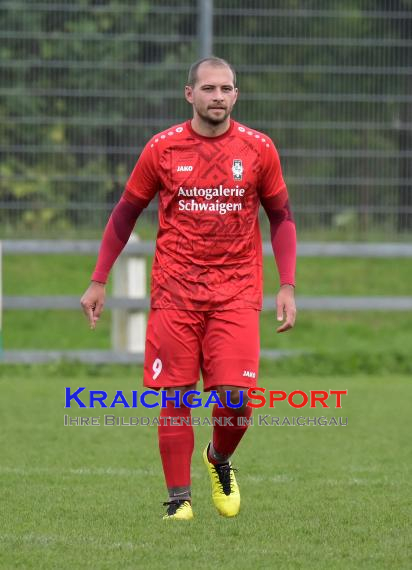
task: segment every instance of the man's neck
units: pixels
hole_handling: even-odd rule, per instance
[[[191,126],[194,131],[198,134],[205,137],[216,137],[221,135],[228,131],[230,127],[230,116],[223,122],[217,125],[213,125],[202,120],[199,116],[195,116],[191,121]]]

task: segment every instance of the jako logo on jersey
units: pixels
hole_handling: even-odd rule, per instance
[[[177,172],[189,172],[193,171],[193,166],[189,165],[180,165],[178,166],[177,167]]]
[[[232,171],[234,180],[242,180],[243,171],[243,167],[242,162],[240,159],[234,159],[233,162]]]
[[[244,370],[243,375],[243,377],[256,378],[256,373],[252,371],[246,370]]]

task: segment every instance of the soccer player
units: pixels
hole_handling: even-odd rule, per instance
[[[191,65],[184,96],[193,109],[193,118],[154,136],[145,147],[106,226],[91,284],[81,299],[81,304],[92,328],[96,326],[104,305],[106,280],[113,265],[129,238],[139,215],[157,193],[159,198],[159,225],[152,271],[151,306],[147,327],[144,372],[144,387],[166,390],[170,397],[195,389],[201,370],[205,391],[216,390],[224,407],[214,406],[212,439],[204,451],[203,458],[211,479],[213,503],[220,514],[229,517],[237,515],[240,507],[240,494],[230,459],[246,431],[251,413],[245,396],[241,407],[234,409],[228,406],[227,390],[232,404],[239,404],[248,389],[257,386],[259,350],[259,312],[262,306],[262,252],[258,213],[261,203],[269,217],[272,244],[280,279],[280,287],[277,298],[278,333],[293,328],[296,312],[294,296],[296,249],[296,233],[277,151],[268,136],[234,121],[230,115],[238,96],[235,71],[229,63],[219,58],[209,57]],[[190,407],[169,401],[161,411],[158,434],[160,452],[169,498],[165,519],[188,520],[192,518],[190,466],[194,443]]]

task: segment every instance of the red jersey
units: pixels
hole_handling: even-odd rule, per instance
[[[148,203],[158,192],[159,196],[159,225],[152,275],[151,307],[156,308],[172,308],[198,310],[241,308],[262,309],[262,249],[258,215],[260,200],[273,197],[286,190],[278,155],[272,141],[266,135],[231,120],[229,130],[217,137],[203,137],[192,129],[190,121],[175,126],[153,137],[145,147],[126,185],[126,191]]]

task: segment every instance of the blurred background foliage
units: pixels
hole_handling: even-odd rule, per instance
[[[26,2],[0,1],[0,237],[98,236],[144,144],[155,133],[190,117],[191,111],[182,95],[189,64],[199,56],[199,3],[194,0],[158,0],[131,2],[116,0],[85,0]],[[412,226],[411,158],[412,152],[412,0],[281,0],[273,7],[271,0],[214,0],[214,53],[231,61],[237,69],[241,95],[233,117],[271,135],[278,147],[302,239],[409,239]],[[143,235],[152,236],[157,204],[152,205],[141,224]]]

